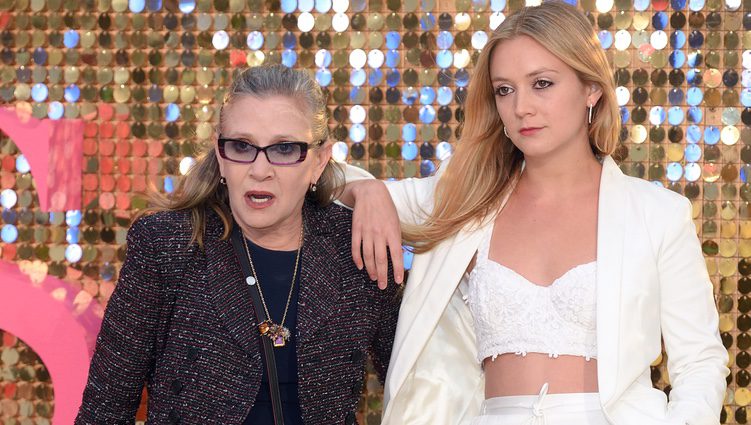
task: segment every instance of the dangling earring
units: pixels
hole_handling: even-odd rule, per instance
[[[592,125],[593,113],[593,106],[595,105],[588,105],[588,124]]]
[[[226,178],[223,176],[221,176],[219,180],[219,183],[222,185],[226,185]]]
[[[316,192],[317,190],[317,185],[316,183],[312,183],[309,188],[310,192]]]
[[[505,125],[503,128],[503,131],[506,137],[510,139],[510,137],[507,131],[507,127]]]

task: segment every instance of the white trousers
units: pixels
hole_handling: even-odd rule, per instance
[[[610,425],[603,412],[598,393],[581,393],[547,394],[548,385],[544,384],[538,396],[508,396],[486,399],[482,405],[480,415],[472,420],[471,425]]]

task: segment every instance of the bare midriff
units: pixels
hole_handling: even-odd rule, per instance
[[[497,356],[494,361],[487,357],[483,363],[485,375],[485,398],[521,395],[538,395],[543,384],[548,383],[548,393],[598,393],[597,374],[597,361],[593,357],[588,361],[585,357],[566,355],[560,355],[556,358],[551,358],[548,354],[534,353],[528,353],[524,356],[513,354],[505,354]]]

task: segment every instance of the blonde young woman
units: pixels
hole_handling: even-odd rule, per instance
[[[371,277],[385,278],[382,256],[399,246],[396,212],[407,237],[418,249],[405,291],[386,386],[384,424],[629,424],[718,424],[726,383],[728,357],[718,335],[718,315],[687,199],[648,182],[625,176],[609,155],[615,148],[620,124],[611,70],[589,21],[572,6],[551,2],[524,9],[508,18],[496,30],[479,56],[468,91],[462,135],[452,159],[434,177],[387,183],[367,179],[349,184],[343,200],[355,205],[353,254],[361,267],[360,243]],[[650,384],[650,365],[661,353],[661,338],[665,344],[672,390],[669,398]]]

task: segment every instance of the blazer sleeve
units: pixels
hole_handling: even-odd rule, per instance
[[[665,236],[658,255],[658,270],[660,282],[661,323],[668,360],[667,365],[672,387],[668,409],[668,417],[676,423],[695,425],[718,425],[726,388],[728,355],[720,339],[718,328],[718,315],[713,296],[713,287],[708,275],[691,214],[691,203],[683,197],[681,202],[674,210],[680,211],[666,225]]]
[[[132,226],[127,235],[127,255],[115,290],[109,301],[98,337],[82,401],[75,424],[133,424],[146,379],[154,364],[155,340],[163,298],[162,281],[157,264],[157,255],[153,235],[141,219]]]
[[[411,225],[417,225],[423,223],[427,218],[433,208],[435,187],[437,182],[440,177],[438,173],[432,176],[423,178],[411,178],[395,181],[385,181],[386,186],[396,207],[400,222]]]
[[[402,288],[393,281],[393,274],[390,267],[388,274],[390,276],[387,287],[384,291],[379,290],[381,299],[380,317],[375,337],[369,349],[369,353],[380,382],[384,384],[394,342],[395,335],[402,293]]]
[[[434,175],[422,178],[409,178],[400,180],[384,181],[387,188],[396,207],[397,213],[401,222],[410,225],[416,225],[424,222],[433,207],[435,187],[438,181],[450,159],[443,162]],[[345,181],[350,182],[375,178],[370,173],[352,165],[344,165]]]

